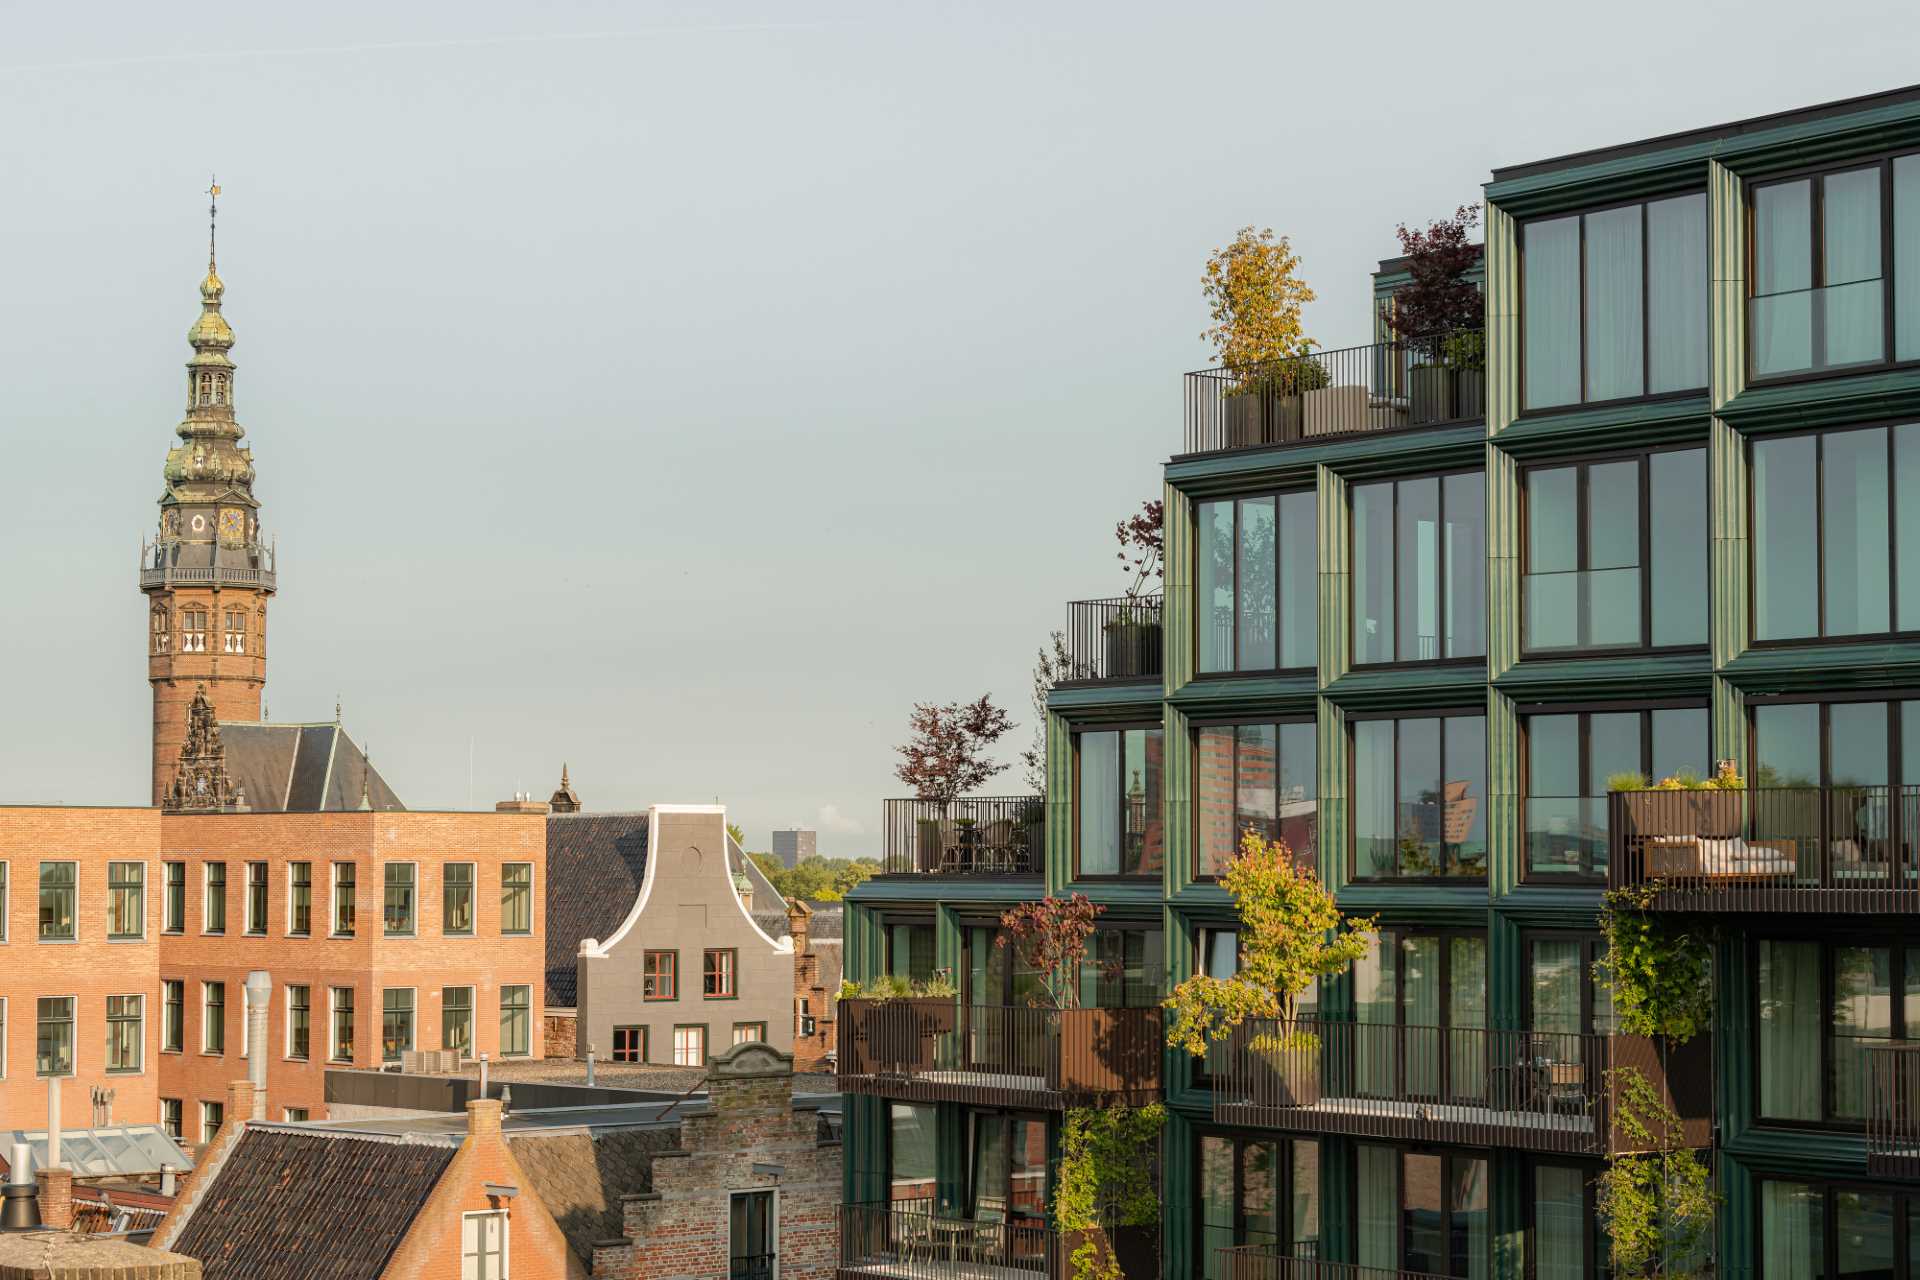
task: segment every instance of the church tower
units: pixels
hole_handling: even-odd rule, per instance
[[[191,346],[186,417],[176,430],[180,440],[167,453],[156,538],[142,546],[140,588],[147,598],[147,641],[153,701],[152,804],[160,805],[174,782],[197,693],[206,700],[216,721],[259,721],[265,672],[267,602],[276,590],[273,550],[263,542],[252,484],[256,472],[234,412],[233,332],[222,314],[224,287],[217,273],[212,228],[210,224],[209,268],[201,287],[202,312],[187,336]]]

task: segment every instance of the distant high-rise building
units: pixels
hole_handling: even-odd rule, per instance
[[[817,832],[807,829],[775,830],[772,834],[772,852],[788,870],[795,868],[799,861],[816,855]]]

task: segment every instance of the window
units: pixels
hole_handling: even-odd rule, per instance
[[[1760,1257],[1767,1277],[1911,1277],[1920,1272],[1920,1196],[1900,1188],[1791,1181],[1768,1178],[1757,1180]]]
[[[293,1123],[303,1123],[308,1121],[310,1117],[309,1109],[302,1107],[285,1107],[283,1111],[283,1121]]]
[[[732,1045],[738,1045],[744,1043],[766,1041],[766,1022],[746,1022],[744,1023],[734,1023],[732,1029]]]
[[[1484,1100],[1489,1076],[1484,1037],[1448,1033],[1487,1027],[1487,942],[1484,932],[1381,929],[1371,950],[1353,965],[1355,1085],[1365,1096],[1399,1098],[1418,1096],[1452,1103]]]
[[[442,988],[442,1049],[458,1052],[462,1057],[474,1057],[473,1027],[474,988],[470,986]]]
[[[1079,999],[1081,1008],[1140,1008],[1157,1006],[1160,1002],[1165,970],[1164,935],[1159,927],[1140,927],[1116,923],[1095,929],[1079,971]],[[1026,992],[1003,1002],[1013,1007],[1030,1003]]]
[[[204,867],[205,882],[203,932],[209,934],[221,934],[225,933],[226,909],[226,867],[224,862],[207,862]]]
[[[183,1123],[183,1101],[177,1098],[161,1098],[161,1116],[163,1129],[167,1136],[178,1142],[185,1142]]]
[[[531,986],[524,984],[510,984],[501,986],[501,1031],[500,1040],[502,1057],[530,1055],[531,1025]]]
[[[224,612],[224,652],[231,654],[246,654],[246,615],[244,611],[231,609]]]
[[[736,984],[737,951],[733,949],[708,949],[704,952],[703,967],[703,999],[734,998],[738,995]]]
[[[1195,943],[1195,971],[1220,980],[1230,979],[1238,972],[1241,960],[1237,933],[1234,929],[1206,927],[1197,931]],[[1206,1054],[1196,1068],[1196,1081],[1203,1084],[1224,1072],[1226,1057],[1231,1050],[1227,1041],[1209,1041]],[[1304,1016],[1312,1016],[1317,1008],[1317,987],[1311,986],[1296,999],[1296,1012]]]
[[[1560,466],[1530,468],[1524,474],[1526,533],[1523,571],[1525,646],[1529,652],[1706,645],[1708,638],[1708,561],[1706,450],[1684,449]]]
[[[151,611],[152,653],[162,655],[170,651],[170,632],[168,614],[164,608]]]
[[[1526,938],[1529,985],[1527,993],[1529,1030],[1549,1036],[1594,1034],[1607,1035],[1614,1031],[1611,989],[1605,982],[1595,980],[1595,967],[1606,956],[1605,943],[1595,935],[1539,933]],[[1562,1049],[1573,1052],[1576,1046],[1548,1046],[1548,1056],[1561,1060],[1570,1060]]]
[[[1357,1261],[1362,1268],[1470,1277],[1483,1280],[1489,1275],[1488,1166],[1485,1157],[1409,1151],[1363,1143],[1355,1148],[1355,1207]]]
[[[200,1141],[202,1145],[212,1142],[224,1122],[224,1106],[223,1102],[202,1101],[200,1105]]]
[[[351,937],[355,935],[356,919],[357,865],[349,862],[338,862],[333,864],[333,935],[337,937]]]
[[[287,989],[287,1010],[286,1055],[289,1059],[304,1061],[308,1059],[310,1050],[311,1008],[310,986],[303,984],[288,984]]]
[[[185,931],[187,870],[184,862],[171,861],[164,864],[164,931],[168,933],[180,933]]]
[[[42,862],[40,868],[39,911],[39,939],[44,940],[74,940],[76,936],[77,864],[70,861],[60,862]]]
[[[887,1157],[889,1189],[890,1202],[931,1201],[935,1191],[937,1142],[935,1106],[889,1102],[888,1106]]]
[[[259,936],[267,933],[268,903],[268,863],[255,861],[246,863],[247,878],[244,925],[246,934]]]
[[[184,1045],[184,980],[163,980],[163,1029],[161,1049],[165,1052],[182,1052]]]
[[[0,944],[8,940],[8,918],[10,914],[9,886],[7,877],[9,864],[0,860]]]
[[[1806,884],[1820,883],[1823,872],[1833,881],[1861,885],[1893,875],[1893,866],[1910,864],[1908,828],[1915,824],[1911,801],[1896,803],[1892,787],[1920,784],[1920,704],[1913,701],[1755,702],[1751,706],[1754,787],[1782,788],[1754,802],[1752,838],[1793,842],[1797,876]]]
[[[1755,380],[1886,363],[1920,358],[1920,213],[1920,156],[1908,155],[1865,166],[1756,185],[1751,188],[1752,263],[1749,308],[1749,369]]]
[[[191,607],[182,610],[182,630],[181,653],[202,653],[206,651],[207,643],[207,614],[204,609]]]
[[[142,1068],[144,1037],[144,997],[139,995],[109,995],[106,1000],[107,1024],[106,1069],[110,1072],[139,1072]]]
[[[673,1065],[703,1067],[706,1061],[706,1027],[702,1025],[678,1025],[673,1028]]]
[[[305,861],[297,861],[288,863],[288,936],[306,937],[311,933],[312,894],[312,863]]]
[[[443,933],[447,935],[469,935],[475,932],[475,863],[447,863],[442,867],[443,885]]]
[[[7,999],[0,995],[0,1082],[6,1078],[7,1062]]]
[[[384,932],[386,936],[411,936],[415,931],[415,888],[416,866],[411,863],[386,863],[384,870]]]
[[[383,990],[382,1027],[382,1060],[388,1062],[399,1061],[403,1052],[414,1049],[414,990],[410,988],[388,988]]]
[[[1708,284],[1708,220],[1705,194],[1695,194],[1530,222],[1521,229],[1523,408],[1529,410],[1701,389],[1707,384]]]
[[[1487,870],[1486,815],[1484,811],[1486,757],[1484,717],[1476,712],[1425,717],[1356,719],[1352,726],[1352,873],[1355,879],[1483,877]]]
[[[54,997],[37,999],[36,1075],[40,1077],[65,1077],[74,1074],[75,997]]]
[[[1532,1165],[1531,1230],[1527,1244],[1529,1269],[1526,1274],[1540,1280],[1583,1280],[1587,1277],[1605,1275],[1606,1237],[1601,1229],[1589,1229],[1596,1221],[1595,1186],[1591,1166],[1563,1165],[1538,1160]]]
[[[1237,1246],[1265,1246],[1284,1257],[1316,1258],[1320,1240],[1319,1183],[1319,1145],[1315,1140],[1235,1137],[1205,1134],[1197,1138],[1199,1226],[1203,1280],[1232,1280],[1231,1269],[1225,1266],[1219,1251]]]
[[[1195,549],[1197,669],[1200,673],[1313,668],[1316,664],[1317,552],[1317,497],[1313,490],[1198,503]]]
[[[677,951],[648,950],[643,953],[643,1000],[677,1000]]]
[[[1038,1116],[973,1111],[970,1115],[970,1145],[968,1155],[967,1209],[970,1216],[990,1218],[1000,1214],[1015,1232],[1036,1231],[1045,1225],[1045,1208],[1048,1201],[1047,1122]]]
[[[1649,782],[1684,774],[1703,779],[1713,775],[1706,707],[1675,707],[1641,710],[1554,711],[1523,716],[1525,799],[1525,874],[1528,878],[1556,875],[1599,877],[1605,874],[1608,856],[1609,779],[1632,773]]]
[[[502,933],[512,935],[523,935],[532,933],[533,863],[507,863],[502,866]]]
[[[624,1063],[645,1063],[648,1059],[648,1028],[643,1025],[615,1026],[613,1034],[613,1061]]]
[[[729,1280],[773,1280],[776,1268],[776,1193],[770,1190],[731,1193],[729,1199]]]
[[[885,974],[914,981],[924,981],[933,975],[935,950],[933,923],[919,920],[883,920],[883,965]]]
[[[462,1214],[461,1243],[461,1280],[501,1280],[508,1275],[508,1215],[504,1210],[484,1211]]]
[[[1197,824],[1194,875],[1201,878],[1219,877],[1234,854],[1244,833],[1251,828],[1267,840],[1284,840],[1299,866],[1317,870],[1317,729],[1312,717],[1280,721],[1202,726],[1195,731],[1194,808]]]
[[[1352,660],[1356,665],[1452,660],[1486,655],[1486,547],[1484,474],[1475,471],[1353,486],[1351,493],[1352,545]]]
[[[1165,840],[1162,807],[1163,731],[1157,726],[1075,733],[1077,767],[1075,812],[1077,825],[1076,873],[1079,877],[1158,876],[1163,865]]]
[[[223,1054],[225,1042],[225,982],[203,982],[202,1052],[208,1054]]]
[[[139,862],[111,862],[109,868],[108,931],[110,939],[134,939],[144,936],[144,864]]]
[[[354,1059],[355,1047],[355,990],[350,987],[332,987],[329,992],[332,1028],[329,1058],[333,1061],[350,1062]]]
[[[1920,1032],[1920,951],[1898,943],[1849,938],[1846,942],[1778,939],[1756,941],[1756,998],[1758,1034],[1759,1114],[1763,1119],[1864,1125],[1868,1107],[1868,1047],[1906,1039],[1910,1028]]]

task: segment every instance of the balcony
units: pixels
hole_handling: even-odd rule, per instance
[[[1646,790],[1614,793],[1610,798],[1609,883],[1614,887],[1652,887],[1654,907],[1673,911],[1879,913],[1920,911],[1920,786],[1830,786],[1718,790]]]
[[[1045,797],[1037,795],[1012,797],[966,797],[947,802],[900,798],[885,801],[882,874],[915,875],[1040,875],[1044,860]]]
[[[1324,1261],[1308,1256],[1282,1255],[1266,1244],[1215,1249],[1216,1266],[1213,1273],[1222,1280],[1442,1280],[1438,1276],[1414,1271],[1365,1267],[1356,1264]]]
[[[1617,1067],[1640,1070],[1681,1117],[1687,1145],[1707,1145],[1711,1113],[1709,1043],[1701,1038],[1683,1047],[1664,1071],[1652,1043],[1637,1037],[1298,1019],[1290,1025],[1268,1019],[1246,1023],[1230,1037],[1219,1060],[1214,1089],[1214,1117],[1217,1123],[1413,1142],[1510,1147],[1551,1154],[1610,1155],[1630,1153],[1636,1148],[1614,1124],[1616,1090],[1607,1073]]]
[[[1867,1114],[1868,1173],[1906,1179],[1920,1178],[1920,1043],[1892,1042],[1865,1047]]]
[[[1061,1233],[1049,1226],[1036,1188],[1030,1195],[1032,1203],[1022,1204],[1023,1190],[1015,1188],[1015,1204],[1024,1214],[1009,1221],[1004,1208],[984,1209],[970,1216],[940,1212],[930,1198],[916,1198],[880,1203],[842,1205],[839,1209],[839,1257],[835,1280],[1068,1280],[1074,1273],[1070,1258],[1086,1237],[1080,1232]],[[1117,1228],[1101,1232],[1125,1280],[1158,1280],[1158,1228]]]
[[[1220,366],[1186,375],[1185,452],[1200,453],[1345,437],[1408,428],[1433,427],[1482,420],[1485,413],[1484,337],[1481,330],[1467,330],[1439,339],[1390,342],[1326,351],[1246,366]]]
[[[1155,1101],[1161,1090],[1162,1028],[1160,1008],[1076,1009],[965,1005],[945,996],[903,999],[845,999],[838,1005],[838,1083],[841,1091],[913,1102],[943,1102],[1056,1110],[1091,1103],[1134,1106]]]
[[[1057,680],[1062,685],[1112,681],[1159,680],[1163,667],[1162,596],[1156,594],[1132,598],[1125,597],[1070,602],[1067,638],[1069,660],[1068,671]]]

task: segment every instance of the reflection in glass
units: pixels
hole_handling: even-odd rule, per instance
[[[1834,998],[1831,1016],[1830,1093],[1834,1117],[1864,1122],[1867,1112],[1867,1044],[1892,1039],[1893,993],[1890,950],[1885,947],[1839,947],[1834,947]]]
[[[1398,485],[1397,539],[1398,597],[1396,604],[1399,623],[1397,656],[1400,661],[1428,661],[1439,657],[1440,584],[1439,579],[1439,485],[1436,478],[1403,481]]]
[[[1816,335],[1824,338],[1825,352],[1815,351],[1821,365],[1835,366],[1884,360],[1881,211],[1879,168],[1870,168],[1824,176],[1821,214],[1824,280],[1824,309],[1816,324]]]
[[[1577,467],[1533,469],[1524,476],[1527,522],[1526,638],[1529,649],[1572,648],[1579,643],[1578,568],[1578,505],[1579,475]]]
[[[1233,670],[1234,602],[1234,566],[1235,554],[1233,504],[1229,501],[1200,502],[1197,519],[1196,578],[1198,671],[1217,672]]]
[[[1318,500],[1314,490],[1288,493],[1279,498],[1279,575],[1280,643],[1279,666],[1286,669],[1314,667],[1317,659],[1317,562]]]
[[[890,1198],[893,1202],[933,1198],[935,1182],[935,1109],[931,1106],[919,1106],[895,1102],[890,1104],[889,1160],[890,1170]]]
[[[1756,441],[1752,447],[1752,493],[1754,558],[1753,581],[1755,638],[1764,641],[1816,635],[1818,593],[1814,488],[1816,440],[1810,436]]]
[[[1443,481],[1445,523],[1442,570],[1445,587],[1445,658],[1482,656],[1486,653],[1486,576],[1485,477],[1483,471],[1447,475]]]
[[[1275,557],[1275,499],[1270,496],[1239,501],[1238,624],[1239,648],[1237,667],[1242,670],[1266,670],[1276,667]]]
[[[1642,280],[1641,206],[1633,205],[1585,215],[1585,279],[1586,399],[1598,401],[1642,395],[1642,369],[1644,350]]]
[[[1111,731],[1080,733],[1077,818],[1079,825],[1079,870],[1086,875],[1115,875],[1120,873],[1120,822],[1121,733]]]
[[[1807,1184],[1767,1180],[1760,1183],[1761,1251],[1762,1274],[1770,1280],[1819,1280],[1826,1275],[1824,1264],[1824,1198],[1820,1190]]]
[[[1773,1119],[1818,1120],[1820,1116],[1820,959],[1818,943],[1767,940],[1759,942],[1760,1115]]]
[[[1648,392],[1657,394],[1695,388],[1707,385],[1708,282],[1707,263],[1707,205],[1704,193],[1651,202],[1646,207],[1648,315]]]
[[[1708,642],[1708,555],[1706,451],[1702,449],[1657,452],[1649,458],[1649,538],[1652,609],[1652,642],[1653,646],[1702,645]]]
[[[1353,585],[1353,660],[1356,664],[1392,661],[1394,656],[1393,484],[1386,483],[1355,486],[1352,491]]]
[[[1882,429],[1828,433],[1823,437],[1821,465],[1823,510],[1822,557],[1825,582],[1826,635],[1886,632],[1889,628],[1887,433]]]
[[[1580,226],[1578,216],[1528,223],[1522,231],[1523,336],[1525,408],[1531,409],[1573,403],[1580,398]]]

